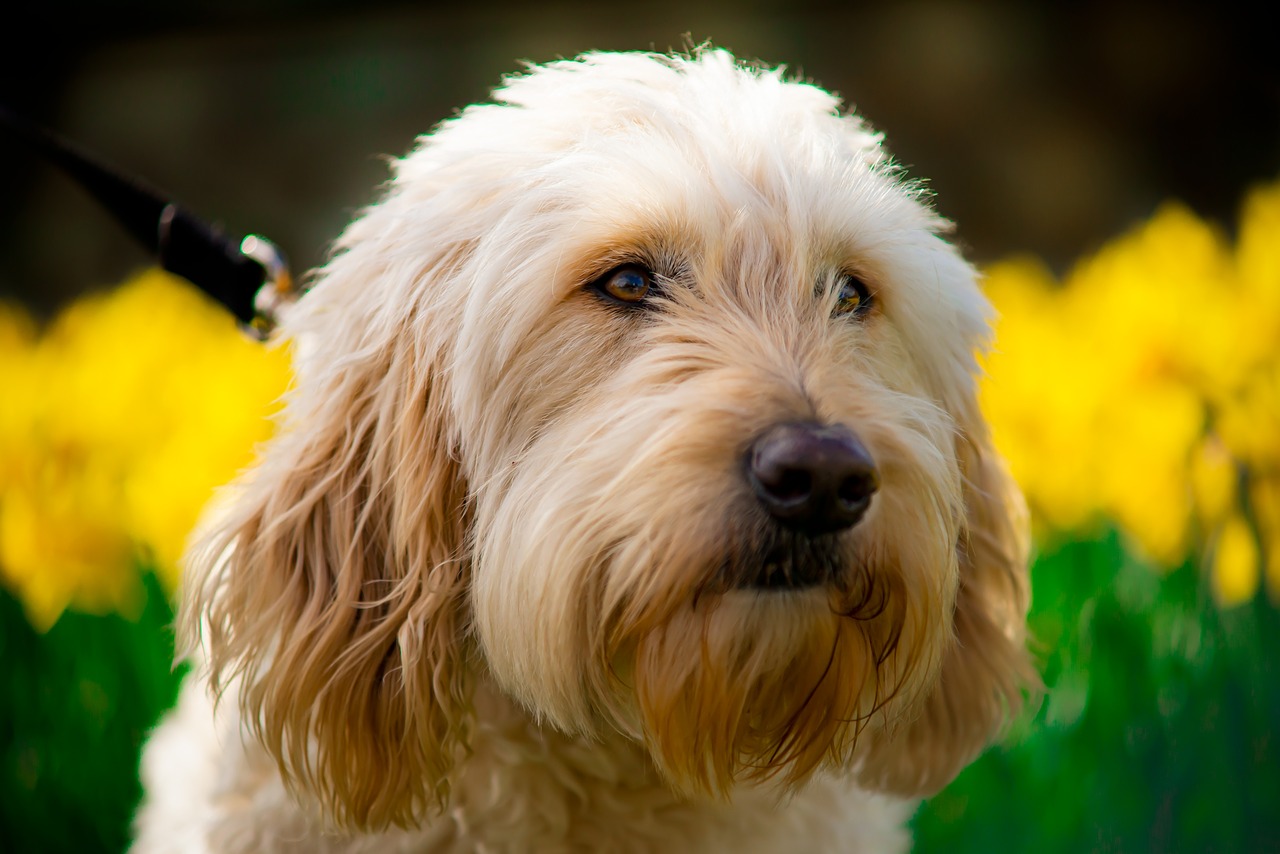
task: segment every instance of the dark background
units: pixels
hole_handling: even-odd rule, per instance
[[[1163,200],[1177,197],[1207,217],[1229,224],[1245,187],[1280,175],[1280,76],[1274,30],[1243,5],[1117,1],[1058,5],[981,2],[781,2],[519,3],[506,0],[445,4],[279,0],[262,3],[69,0],[10,10],[0,22],[0,100],[72,136],[116,165],[143,175],[195,210],[237,232],[259,231],[283,246],[299,269],[315,265],[346,219],[373,198],[386,173],[383,156],[403,154],[418,135],[485,93],[523,60],[544,61],[593,49],[665,49],[708,39],[745,57],[788,67],[842,94],[888,136],[891,151],[917,176],[930,178],[941,212],[959,222],[961,238],[979,263],[1022,250],[1037,253],[1059,269],[1149,214]],[[85,195],[8,139],[0,139],[0,298],[18,298],[44,315],[76,293],[117,283],[147,259]]]

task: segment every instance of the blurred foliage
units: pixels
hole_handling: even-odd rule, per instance
[[[1033,723],[1021,722],[1004,745],[992,749],[947,788],[924,805],[914,821],[918,852],[1039,852],[1043,854],[1094,852],[1259,852],[1280,850],[1280,666],[1273,654],[1280,646],[1280,612],[1260,595],[1239,608],[1219,609],[1198,569],[1189,563],[1162,577],[1129,556],[1116,535],[1068,544],[1035,562],[1031,628],[1041,648],[1047,694]]]
[[[1029,499],[1038,543],[1031,624],[1049,693],[1041,706],[917,815],[919,851],[1280,851],[1280,684],[1273,652],[1280,648],[1280,615],[1271,600],[1280,589],[1280,184],[1250,194],[1234,240],[1175,204],[1083,261],[1059,282],[1034,259],[1014,259],[988,269],[987,288],[1001,314],[982,399],[998,442]],[[270,434],[268,415],[288,383],[287,354],[244,341],[222,311],[162,273],[148,273],[109,294],[80,301],[39,334],[20,309],[0,307],[0,688],[0,851],[121,850],[138,790],[136,760],[144,732],[174,699],[168,605],[182,543],[215,489],[251,460],[253,444]]]
[[[115,615],[97,616],[68,612],[46,633],[40,633],[24,619],[22,603],[0,589],[0,851],[9,854],[44,854],[48,852],[120,852],[127,846],[131,816],[142,791],[136,769],[140,749],[149,730],[174,702],[181,673],[173,669],[173,640],[169,625],[172,617],[165,594],[154,575],[135,570],[146,605],[131,618]]]

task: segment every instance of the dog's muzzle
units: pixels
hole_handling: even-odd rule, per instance
[[[746,477],[760,504],[778,524],[810,537],[837,532],[854,526],[864,515],[879,484],[877,470],[867,450],[850,430],[840,425],[825,426],[814,423],[785,423],[771,428],[753,442],[746,454]]]
[[[845,551],[839,543],[839,534],[859,523],[879,485],[878,473],[868,451],[848,428],[807,422],[777,424],[754,440],[744,456],[744,475],[761,507],[775,524],[760,532],[764,537],[726,561],[726,575],[736,587],[764,590],[803,589],[836,581],[845,567]]]

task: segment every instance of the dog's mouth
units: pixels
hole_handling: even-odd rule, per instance
[[[800,590],[833,583],[838,577],[844,564],[837,534],[811,536],[782,530],[761,546],[742,550],[726,558],[722,568],[724,583],[731,589],[770,591]]]

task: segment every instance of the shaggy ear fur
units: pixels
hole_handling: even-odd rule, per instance
[[[1028,544],[1025,504],[992,444],[989,433],[974,401],[960,414],[956,452],[964,481],[966,529],[959,546],[959,583],[954,618],[954,638],[943,662],[939,684],[918,718],[870,751],[859,777],[878,788],[909,796],[929,796],[944,787],[996,736],[1003,725],[1021,709],[1026,693],[1039,691],[1039,677],[1027,650],[1025,627],[1030,594],[1027,574]]]
[[[368,829],[407,824],[448,797],[448,774],[467,739],[469,686],[462,660],[466,636],[465,490],[451,446],[439,358],[423,344],[422,317],[397,294],[398,316],[360,315],[357,306],[382,304],[382,299],[351,300],[342,291],[367,284],[377,263],[354,250],[335,260],[300,310],[300,384],[286,405],[282,428],[213,529],[190,555],[182,623],[189,652],[203,641],[213,684],[219,692],[238,681],[242,717],[253,734],[274,756],[287,783],[319,799],[337,823]],[[308,359],[306,349],[323,350],[322,358]]]

